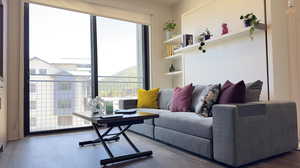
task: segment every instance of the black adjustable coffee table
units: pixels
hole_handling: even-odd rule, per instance
[[[110,158],[99,161],[102,166],[103,165],[114,163],[127,160],[143,157],[152,155],[152,151],[150,151],[140,152],[140,151],[129,138],[126,134],[126,132],[132,125],[145,123],[144,122],[144,120],[149,119],[158,118],[159,116],[160,115],[150,113],[142,112],[138,112],[135,114],[125,115],[124,114],[122,118],[108,118],[104,119],[99,116],[95,115],[86,113],[74,113],[74,115],[89,121],[91,122],[95,131],[98,136],[99,137],[95,140],[89,141],[79,142],[79,146],[82,147],[86,145],[100,143],[103,145],[106,151]],[[116,157],[114,156],[106,143],[108,141],[117,141],[120,139],[120,135],[123,135],[124,137],[130,145],[135,151],[137,153],[126,155],[118,156]],[[103,133],[101,134],[99,130],[101,127],[102,129],[104,125],[108,129]],[[114,128],[118,128],[120,132],[114,133],[110,133],[110,131]]]

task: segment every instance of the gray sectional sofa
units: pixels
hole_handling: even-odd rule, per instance
[[[297,119],[296,104],[292,102],[254,102],[243,104],[221,105],[223,104],[214,105],[212,111],[214,117],[206,118],[201,116],[193,112],[170,112],[168,107],[172,96],[172,89],[164,89],[160,91],[159,101],[160,109],[137,109],[137,111],[148,112],[159,114],[159,118],[152,120],[148,120],[143,124],[133,126],[130,130],[162,142],[204,157],[220,162],[230,166],[237,167],[276,155],[294,150],[298,148]],[[120,100],[120,109],[126,109],[136,108],[137,100]]]

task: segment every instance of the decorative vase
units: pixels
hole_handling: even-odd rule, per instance
[[[250,27],[251,25],[251,20],[245,20],[244,23],[245,27]]]
[[[105,102],[102,98],[97,96],[97,97],[90,100],[88,104],[90,109],[93,113],[93,114],[97,114],[103,116],[101,115],[106,115],[106,107]]]
[[[166,40],[171,39],[173,37],[174,31],[165,31],[166,35]]]
[[[209,40],[211,37],[211,35],[205,35],[205,40]]]
[[[222,35],[228,34],[229,32],[228,25],[225,23],[223,23],[222,26]]]

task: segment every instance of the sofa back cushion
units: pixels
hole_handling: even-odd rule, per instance
[[[202,92],[200,96],[201,98],[199,103],[196,108],[195,112],[205,117],[212,117],[212,109],[213,105],[217,103],[221,88],[221,84],[216,84],[214,85],[210,85],[206,86],[204,90]]]
[[[246,96],[245,100],[246,102],[250,102],[259,101],[262,89],[263,83],[262,81],[258,80],[257,81],[249,83],[246,84]]]
[[[161,89],[159,93],[158,104],[159,102],[159,108],[161,109],[168,110],[170,109],[169,105],[170,106],[173,93],[173,89]]]
[[[230,81],[226,81],[223,86],[222,85],[221,92],[219,98],[219,104],[225,104],[240,103],[244,103],[245,101],[246,90],[246,86],[244,82],[245,81],[241,81],[235,84],[231,83]]]
[[[190,84],[182,88],[180,88],[178,87],[174,89],[174,92],[172,98],[171,108],[170,108],[172,112],[187,112],[191,111],[192,97],[193,90],[194,88],[192,84]]]
[[[155,88],[150,90],[138,89],[138,102],[137,107],[140,108],[152,108],[157,109],[158,107],[158,100],[159,88]]]
[[[195,85],[194,88],[192,96],[192,105],[191,110],[194,112],[200,111],[202,105],[202,101],[201,101],[205,95],[200,94],[205,90],[205,88],[208,86],[204,85]]]

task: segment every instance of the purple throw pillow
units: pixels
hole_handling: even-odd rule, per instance
[[[174,89],[174,92],[172,98],[171,108],[170,108],[172,112],[187,112],[191,110],[192,100],[192,95],[194,88],[192,84],[190,84],[182,88],[180,88],[178,87]]]
[[[244,82],[245,81],[241,81],[235,84],[231,83],[230,81],[226,81],[224,85],[222,86],[221,91],[219,98],[219,104],[232,104],[241,103],[245,103],[246,87],[246,86]]]

